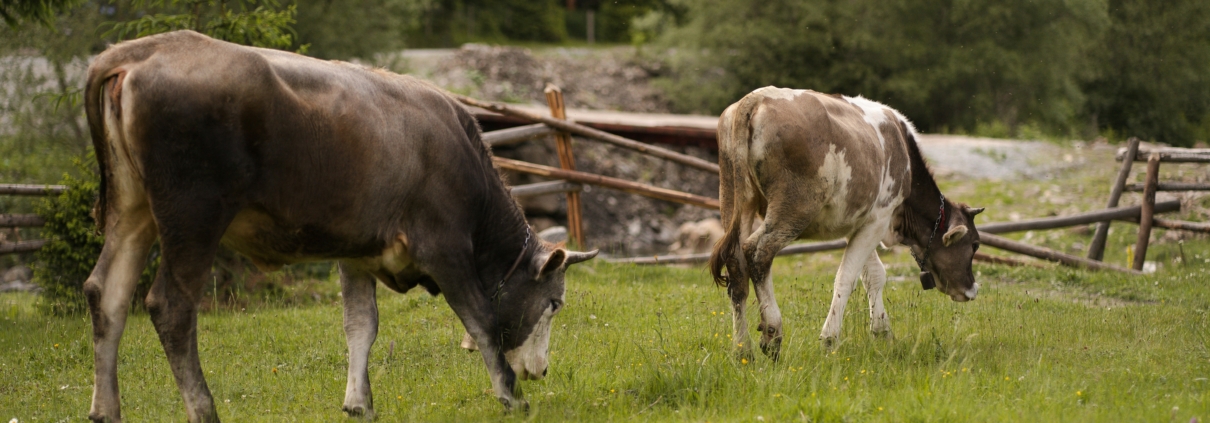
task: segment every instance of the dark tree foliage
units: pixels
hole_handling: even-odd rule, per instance
[[[16,26],[26,20],[39,22],[45,25],[50,25],[55,16],[69,10],[81,2],[78,0],[0,0],[0,16],[8,26]]]
[[[1094,136],[1101,132],[1115,138],[1136,136],[1181,146],[1210,138],[1210,36],[1210,1],[1082,0],[1054,1],[1014,0],[859,0],[771,1],[711,0],[685,3],[686,23],[665,35],[665,43],[681,48],[680,56],[671,59],[675,73],[660,81],[680,110],[717,113],[750,90],[769,84],[872,97],[900,109],[926,131],[976,132],[985,125],[1003,125],[1007,135],[1020,135],[1022,127],[1057,135]]]
[[[832,0],[803,2],[784,0],[753,2],[738,0],[714,0],[691,7],[688,26],[671,33],[677,44],[704,49],[705,69],[715,68],[716,95],[697,95],[688,107],[715,113],[751,90],[768,84],[871,97],[901,110],[925,130],[972,130],[981,122],[998,121],[1014,128],[1025,122],[1066,129],[1076,119],[1084,100],[1078,82],[1088,71],[1087,53],[1106,24],[1105,10],[1099,0],[1075,0],[1064,2],[1042,2],[1023,0],[971,2],[951,0]],[[665,82],[674,92],[703,85],[692,77],[682,82]]]
[[[421,9],[417,24],[405,30],[408,47],[452,47],[468,42],[494,42],[515,41],[538,42],[562,42],[568,37],[564,20],[565,8],[562,0],[435,0],[425,4]]]
[[[1091,52],[1098,64],[1095,75],[1084,86],[1088,95],[1087,110],[1093,126],[1127,136],[1133,136],[1180,145],[1190,145],[1193,141],[1210,139],[1210,2],[1203,0],[1171,0],[1160,2],[1141,0],[1111,0],[1109,4],[1109,15],[1113,23],[1100,45]]]

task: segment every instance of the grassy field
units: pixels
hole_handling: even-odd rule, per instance
[[[1195,238],[1177,242],[1160,231],[1148,257],[1161,265],[1158,273],[1139,277],[1064,269],[975,265],[982,288],[976,301],[959,305],[933,291],[921,292],[910,257],[900,249],[885,253],[890,275],[886,300],[895,336],[891,341],[873,339],[868,332],[867,308],[860,287],[849,307],[840,346],[829,354],[817,343],[839,253],[780,258],[773,270],[787,337],[778,363],[759,355],[751,362],[738,361],[731,353],[729,304],[703,268],[642,267],[595,262],[574,268],[568,276],[567,308],[554,322],[551,375],[539,382],[522,382],[532,413],[505,414],[488,391],[489,381],[480,356],[458,349],[462,329],[442,298],[416,292],[402,295],[380,290],[381,331],[372,355],[371,370],[378,421],[1180,421],[1210,417],[1210,241]],[[346,358],[338,303],[326,299],[315,305],[294,308],[258,302],[241,309],[221,308],[202,315],[199,326],[200,356],[221,415],[227,421],[341,421]],[[79,421],[87,414],[93,377],[88,317],[52,318],[38,314],[30,294],[0,294],[0,421]],[[989,181],[945,182],[947,195],[989,208],[984,221],[1004,221],[1014,212],[1026,217],[1102,207],[1110,169],[1102,151],[1093,165],[1058,170],[1053,179],[1014,185]],[[128,324],[121,349],[120,372],[124,415],[128,421],[183,421],[183,408],[159,343],[146,315],[135,315]],[[1086,227],[1015,236],[1068,251],[1088,239]],[[1115,224],[1106,260],[1124,264],[1126,245],[1133,243],[1134,225]]]

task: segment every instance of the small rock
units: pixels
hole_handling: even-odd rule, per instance
[[[552,243],[565,242],[568,238],[568,231],[566,227],[562,226],[553,226],[538,233],[539,238]]]

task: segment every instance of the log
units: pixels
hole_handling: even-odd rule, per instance
[[[1210,233],[1210,223],[1200,222],[1192,222],[1153,218],[1153,226],[1168,229],[1181,230],[1205,233]]]
[[[1210,148],[1152,148],[1150,149],[1142,149],[1134,157],[1134,161],[1142,162],[1148,160],[1150,154],[1155,153],[1160,154],[1160,162],[1179,163],[1210,163]],[[1126,152],[1120,149],[1114,159],[1120,161],[1124,161]]]
[[[1159,153],[1153,151],[1149,156],[1147,164],[1146,176],[1140,220],[1134,258],[1132,266],[1134,270],[1142,270],[1145,260],[1153,223],[1156,189],[1158,182],[1158,175],[1161,158]]]
[[[543,124],[538,123],[529,125],[515,127],[501,130],[485,132],[481,134],[482,141],[490,146],[495,147],[520,143],[529,140],[554,135],[557,131]]]
[[[1124,150],[1119,153],[1124,157],[1130,157],[1123,161],[1111,191],[1107,206],[1106,208],[1113,208],[1117,206],[1125,184],[1130,174],[1134,158],[1138,150],[1140,141],[1137,137],[1133,137],[1128,140],[1128,145]],[[1094,260],[1098,261],[1102,260],[1109,228],[1111,223],[1107,221],[1098,222],[1088,253],[1088,258]]]
[[[1134,274],[1142,274],[1138,271],[1063,253],[1046,248],[1031,245],[1015,241],[996,235],[980,231],[980,241],[983,245],[1059,263],[1069,266],[1086,268],[1096,270],[1111,270]]]
[[[28,240],[30,241],[25,241],[9,243],[0,243],[0,255],[22,253],[33,252],[38,250],[44,246],[49,241],[45,240]]]
[[[572,182],[595,185],[667,201],[718,210],[720,206],[719,200],[682,192],[610,177],[577,171],[572,171],[515,160],[498,157],[494,157],[493,162],[499,168],[537,175],[555,179],[560,179]]]
[[[576,191],[582,190],[582,185],[559,180],[529,184],[510,187],[510,194],[515,198],[521,198]]]
[[[1210,191],[1210,183],[1191,183],[1169,182],[1159,182],[1156,187],[1157,191]],[[1132,192],[1142,192],[1145,188],[1145,184],[1132,183],[1125,186],[1125,190]]]
[[[1012,258],[1006,257],[994,256],[976,252],[973,257],[974,261],[1018,267],[1027,266],[1041,268],[1045,268],[1045,266]]]
[[[669,255],[665,256],[655,255],[648,257],[639,257],[612,259],[606,260],[611,263],[636,264],[683,264],[702,263],[709,260],[711,253],[701,253],[699,254],[677,255]],[[776,255],[781,256],[842,249],[847,246],[847,240],[841,239],[823,242],[816,242],[790,245],[779,251]]]
[[[586,245],[582,228],[582,218],[580,197],[578,191],[568,191],[566,195],[569,237],[574,242],[573,246],[581,248]],[[561,169],[575,171],[575,162],[571,142],[571,138],[568,134],[560,132],[555,135],[557,153]],[[552,84],[547,84],[544,92],[553,118],[566,120],[566,114],[563,96],[561,90]]]
[[[1129,206],[1076,214],[1067,216],[1060,216],[1032,219],[1013,222],[1006,222],[990,223],[976,226],[981,232],[996,233],[1004,233],[1034,230],[1054,229],[1113,220],[1123,220],[1137,222],[1141,212],[1142,206]],[[1181,205],[1180,200],[1170,200],[1155,204],[1155,213],[1163,213],[1180,211]]]
[[[8,228],[15,227],[40,227],[45,225],[45,220],[40,216],[36,214],[2,214],[0,217],[0,227],[4,227]]]
[[[625,148],[717,174],[719,173],[719,165],[705,160],[656,146],[650,145],[575,123],[544,116],[534,114],[498,103],[481,101],[461,95],[451,94],[462,103],[499,113],[517,117],[533,122],[539,122],[556,129],[584,137],[610,143]]]
[[[29,196],[49,196],[61,194],[62,192],[66,191],[67,187],[63,185],[41,185],[19,184],[0,184],[0,195]]]

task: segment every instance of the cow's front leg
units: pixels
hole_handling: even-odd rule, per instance
[[[472,337],[482,356],[489,373],[494,395],[506,408],[528,410],[528,404],[524,399],[515,373],[505,357],[501,337],[502,331],[489,298],[479,289],[481,285],[474,273],[470,272],[471,266],[449,264],[451,265],[433,266],[434,279],[440,283],[444,281],[457,281],[461,283],[446,283],[440,286],[447,302],[461,321],[467,333]],[[451,260],[452,255],[440,257],[445,261]]]
[[[865,270],[862,278],[867,292],[870,310],[870,328],[875,337],[891,339],[892,335],[890,323],[883,302],[883,295],[886,279],[886,270],[876,251],[871,253],[865,265]]]
[[[378,313],[376,303],[376,281],[371,273],[342,262],[339,267],[340,272],[344,327],[349,356],[346,392],[342,409],[351,416],[361,416],[371,420],[374,414],[371,388],[368,373],[368,363],[371,347],[375,341],[378,327]]]
[[[840,335],[845,307],[850,296],[855,287],[856,280],[868,260],[870,255],[875,254],[875,249],[884,232],[867,226],[859,231],[851,238],[843,256],[841,265],[834,279],[834,291],[830,308],[821,332],[820,338],[824,347],[828,349],[834,348]]]

